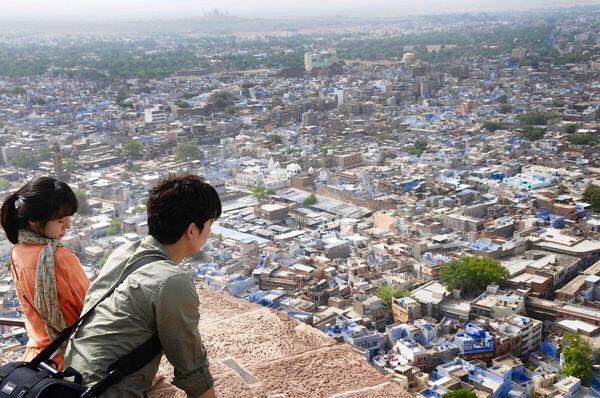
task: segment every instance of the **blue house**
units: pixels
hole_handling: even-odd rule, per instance
[[[465,330],[456,334],[454,338],[454,342],[459,348],[461,354],[465,355],[479,353],[493,352],[494,348],[494,339],[486,330],[470,322],[465,325]]]

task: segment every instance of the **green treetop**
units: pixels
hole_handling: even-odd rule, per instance
[[[592,205],[593,210],[600,211],[600,187],[595,186],[591,184],[588,185],[583,194],[583,200],[588,203]]]
[[[493,283],[499,283],[509,275],[508,271],[496,260],[488,257],[468,256],[463,256],[458,259],[453,260],[443,266],[440,271],[440,281],[444,283],[450,289],[459,289],[469,295],[475,295],[485,290],[487,286]]]
[[[317,200],[316,195],[315,197],[314,193],[311,193],[304,199],[303,204],[306,205],[312,205],[316,204]]]
[[[410,292],[408,290],[399,288],[399,287],[391,285],[387,285],[380,287],[376,290],[376,294],[382,301],[385,307],[389,309],[391,307],[393,299],[402,297],[406,297],[410,296]]]
[[[443,395],[443,398],[477,398],[476,394],[474,392],[463,389],[459,389],[457,390],[451,391]]]
[[[176,146],[176,152],[175,150],[177,160],[196,160],[202,158],[200,150],[197,145],[187,143],[183,143]]]
[[[76,191],[75,194],[77,199],[78,205],[78,210],[77,212],[81,215],[89,215],[91,212],[91,210],[86,192],[82,191]]]
[[[123,154],[126,156],[131,156],[135,157],[140,156],[143,150],[143,146],[138,141],[132,140],[127,140],[122,146]]]
[[[588,383],[592,375],[592,362],[591,364],[592,348],[590,342],[577,333],[567,333],[563,339],[563,345],[561,353],[563,361],[563,365],[560,371],[561,374],[565,376],[573,376],[579,378],[584,384]]]
[[[274,194],[274,191],[271,189],[266,188],[266,187],[263,181],[262,180],[257,183],[257,184],[254,190],[253,191],[253,195],[254,195],[256,199],[260,200],[270,195]]]

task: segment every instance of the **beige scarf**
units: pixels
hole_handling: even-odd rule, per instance
[[[63,329],[67,326],[61,311],[56,288],[55,261],[54,256],[56,248],[62,246],[59,240],[50,239],[42,237],[30,231],[21,229],[19,232],[18,239],[19,243],[32,244],[43,244],[44,246],[40,252],[36,270],[36,280],[34,300],[34,309],[40,317],[45,323],[46,332],[53,341]],[[63,346],[60,353],[64,353],[64,348]]]

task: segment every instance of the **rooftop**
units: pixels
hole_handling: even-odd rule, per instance
[[[211,370],[215,380],[215,391],[220,398],[238,397],[273,397],[279,395],[289,398],[326,397],[330,398],[405,397],[411,396],[395,383],[390,382],[349,345],[337,342],[317,329],[299,322],[283,314],[220,293],[199,289],[200,307],[200,331],[211,362]],[[185,398],[185,393],[169,385],[151,396],[165,398]],[[173,369],[164,358],[159,371],[166,374],[168,380],[172,378]]]
[[[432,281],[412,291],[411,294],[416,300],[420,302],[433,303],[440,303],[449,293],[445,287],[440,282],[436,281]]]

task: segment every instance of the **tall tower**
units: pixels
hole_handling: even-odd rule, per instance
[[[305,70],[310,73],[313,68],[313,55],[314,54],[306,52],[304,58]]]
[[[54,160],[54,170],[55,174],[58,179],[63,179],[66,177],[63,166],[63,162],[62,157],[60,145],[56,142],[52,145],[52,149]]]

